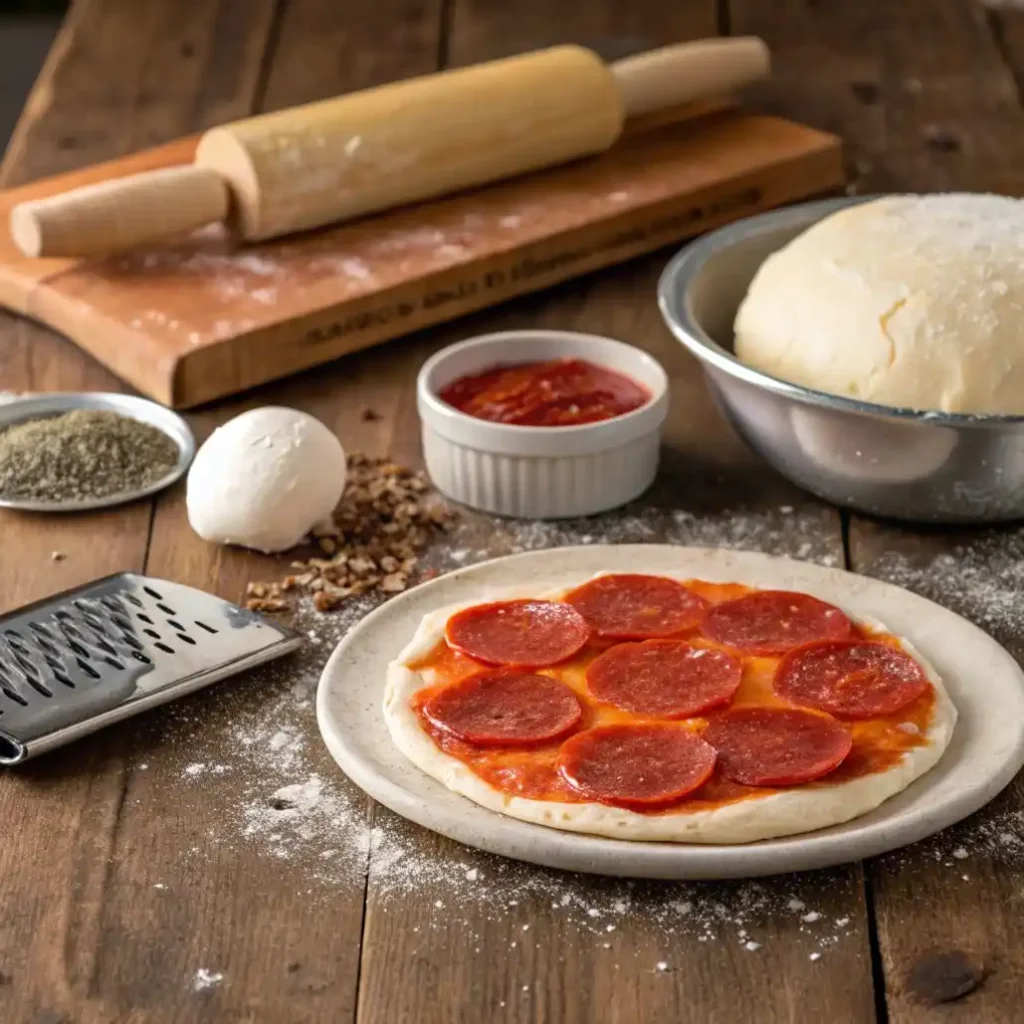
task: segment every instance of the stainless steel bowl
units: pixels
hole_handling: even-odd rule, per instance
[[[811,202],[742,220],[706,236],[681,251],[664,270],[659,283],[658,304],[670,331],[701,361],[714,396],[733,426],[752,448],[794,483],[828,501],[879,516],[914,521],[978,523],[1024,518],[1024,416],[974,416],[893,408],[836,396],[778,380],[740,363],[732,353],[734,316],[758,267],[768,256],[824,216],[865,199],[861,197]]]
[[[154,494],[179,480],[187,470],[195,452],[195,440],[185,420],[174,412],[152,401],[124,394],[93,392],[68,392],[32,395],[0,399],[0,430],[33,419],[57,415],[80,409],[107,410],[147,423],[161,430],[175,442],[179,450],[177,463],[167,474],[146,487],[105,497],[80,501],[56,502],[21,500],[0,500],[0,507],[39,512],[64,512],[81,511],[124,504]]]

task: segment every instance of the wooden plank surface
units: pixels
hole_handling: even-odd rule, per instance
[[[318,669],[332,645],[368,606],[356,605],[330,619],[302,619],[314,637],[303,656],[125,723],[0,779],[5,841],[0,851],[0,1016],[13,1022],[318,1021],[400,1022],[611,1021],[1015,1021],[1024,990],[1017,956],[1021,784],[963,828],[867,866],[730,885],[636,884],[536,869],[467,850],[374,807],[333,768],[317,737],[311,697]],[[856,188],[994,188],[1021,194],[1020,22],[963,0],[764,5],[751,0],[666,6],[656,0],[559,5],[537,0],[382,0],[362,6],[307,0],[190,4],[81,0],[72,11],[0,171],[1,184],[16,184],[207,126],[213,121],[552,42],[581,41],[610,56],[717,29],[765,34],[776,53],[776,79],[755,94],[761,107],[846,135]],[[653,540],[753,548],[843,565],[839,514],[786,485],[739,442],[714,411],[698,369],[668,337],[651,300],[665,252],[282,382],[191,417],[200,438],[240,409],[271,402],[303,408],[322,418],[350,447],[420,463],[412,379],[424,357],[469,333],[546,325],[608,334],[650,349],[670,371],[673,399],[662,474],[649,496],[631,508],[586,522],[529,525],[469,514],[427,560],[438,571],[494,555],[559,544]],[[208,546],[190,534],[180,488],[150,505],[68,520],[0,515],[5,542],[0,609],[116,569],[140,567],[238,600],[248,579],[280,575],[281,561]],[[848,537],[852,565],[950,603],[1024,657],[1024,638],[1016,619],[1024,536],[1016,530],[958,531],[901,529],[853,518]],[[117,387],[107,375],[59,338],[21,320],[0,319],[0,388]]]
[[[866,915],[857,868],[792,879],[770,885],[635,885],[510,865],[439,838],[377,807],[369,879],[358,1021],[366,1024],[384,1021],[694,1021],[745,1019],[755,1004],[760,1022],[792,1020],[797,997],[809,1019],[822,1014],[855,1022],[874,1017]],[[560,328],[604,333],[644,347],[662,361],[671,376],[672,410],[666,433],[666,466],[656,491],[630,512],[558,527],[498,526],[483,517],[464,526],[457,544],[482,556],[529,547],[605,540],[734,543],[842,563],[838,516],[795,493],[752,457],[714,412],[698,371],[661,324],[653,298],[663,255],[463,323],[411,343],[403,371],[407,408],[412,408],[414,369],[431,351],[462,336],[519,326]],[[562,39],[589,41],[623,31],[647,45],[708,33],[712,5],[692,4],[670,15],[660,3],[590,3],[580,16],[539,1],[507,6],[457,1],[446,54],[453,64],[465,64],[502,52],[510,36],[523,45],[540,46]],[[398,427],[401,454],[417,455],[414,415]],[[407,879],[395,862],[420,865],[421,882]],[[786,986],[765,987],[765,977],[787,977]],[[426,990],[445,994],[442,999],[423,999]]]
[[[190,920],[179,912],[164,916],[144,878],[153,848],[181,850],[190,832],[163,833],[159,827],[166,796],[151,792],[133,770],[128,751],[137,728],[130,725],[108,731],[99,742],[76,745],[22,771],[0,776],[0,811],[6,824],[0,859],[5,912],[0,934],[0,1014],[9,1021],[94,1021],[159,1019],[176,986],[188,992],[197,966],[178,959],[168,935],[179,934],[192,960]],[[2,184],[11,185],[81,163],[98,161],[202,126],[212,110],[240,117],[251,102],[257,76],[238,86],[238,48],[259,54],[266,40],[269,4],[246,4],[249,17],[225,21],[225,13],[239,13],[237,4],[175,5],[88,0],[76,5],[40,78],[2,167]],[[72,518],[0,514],[4,548],[0,606],[5,610],[113,571],[143,568],[151,521],[150,503]],[[118,382],[75,348],[38,326],[3,315],[0,319],[0,387],[12,390],[120,390]],[[122,813],[140,800],[150,809],[142,843],[123,842]]]
[[[145,751],[147,783],[159,789],[195,795],[167,814],[173,831],[199,835],[187,874],[182,872],[180,852],[168,843],[150,851],[145,876],[154,881],[175,877],[190,931],[169,936],[156,919],[150,934],[172,944],[169,959],[176,966],[202,948],[208,970],[225,978],[200,994],[179,985],[175,1020],[202,1020],[319,1021],[351,1020],[355,1012],[364,893],[369,803],[362,793],[341,776],[318,739],[311,693],[329,646],[314,643],[298,664],[272,669],[240,685],[214,689],[193,699],[177,729],[163,731],[160,744]],[[381,0],[358,10],[325,0],[300,0],[283,8],[260,109],[273,109],[419,73],[433,65],[440,10],[431,4],[410,6],[399,0]],[[189,417],[199,438],[247,407],[270,404],[298,407],[320,418],[351,447],[382,454],[388,448],[387,428],[403,382],[394,377],[387,359],[361,368],[347,360]],[[157,503],[147,571],[241,601],[249,579],[282,576],[289,559],[265,559],[203,542],[189,530],[180,488]],[[327,780],[322,813],[312,824],[322,832],[313,841],[303,839],[289,820],[287,809],[273,821],[275,794],[282,786],[309,786],[313,779]],[[121,827],[126,842],[139,847],[152,823],[152,810],[143,804],[125,813]],[[182,782],[190,764],[226,767],[204,792]],[[288,760],[258,763],[283,735],[303,750]],[[379,40],[397,23],[407,47],[400,62]],[[237,841],[239,806],[252,818],[249,835]],[[323,880],[321,854],[333,849],[339,862]],[[370,402],[386,420],[364,422],[361,411]],[[179,749],[198,734],[203,753]]]
[[[1024,195],[1024,119],[1011,69],[1006,66],[982,6],[972,2],[859,3],[846,5],[790,5],[784,18],[753,0],[731,0],[733,31],[763,32],[775,53],[780,79],[763,93],[767,102],[844,135],[860,191],[994,190]],[[1019,779],[1009,792],[962,827],[868,864],[888,1019],[893,1022],[959,1021],[1002,1022],[1019,1019],[1024,995],[1024,971],[1015,952],[1020,912],[1019,864],[1009,857],[1020,837],[1014,814],[1024,810],[1024,790]],[[884,525],[853,516],[849,533],[850,568],[915,589],[986,627],[1018,657],[1024,656],[1024,635],[1018,616],[999,612],[1022,556],[1020,533],[1006,530],[925,530]],[[1016,12],[1002,13],[1005,52],[1013,52],[1019,38]],[[815,89],[802,87],[814,66]]]

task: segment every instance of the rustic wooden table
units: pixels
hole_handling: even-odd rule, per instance
[[[1024,960],[1017,952],[1024,862],[1024,789],[1018,781],[991,806],[951,834],[861,865],[754,884],[635,884],[547,872],[476,853],[401,821],[347,784],[319,744],[311,701],[318,666],[361,608],[302,624],[315,634],[303,658],[130,721],[0,778],[0,1017],[10,1022],[398,1021],[1015,1021],[1024,1013]],[[791,0],[786,4],[741,0],[595,0],[573,5],[541,0],[233,0],[82,0],[75,4],[32,94],[0,172],[6,186],[121,154],[235,117],[563,40],[583,42],[609,53],[722,32],[761,34],[776,52],[776,76],[751,102],[842,134],[857,190],[1024,190],[1024,12],[989,12],[970,0]],[[753,457],[714,413],[697,368],[669,338],[652,300],[663,253],[455,324],[400,341],[191,416],[199,436],[244,408],[269,402],[298,406],[324,419],[350,446],[419,463],[413,373],[429,352],[469,333],[538,324],[610,334],[651,349],[672,375],[673,404],[661,481],[639,507],[583,523],[544,527],[467,517],[447,546],[429,557],[438,568],[521,549],[597,540],[705,543],[756,548],[885,576],[948,604],[1024,654],[1024,630],[1013,612],[1024,577],[1024,532],[911,530],[844,515],[793,489]],[[151,504],[74,518],[1,517],[0,604],[5,610],[116,569],[140,569],[240,599],[247,580],[275,571],[271,561],[201,543],[188,529],[180,487]],[[0,318],[0,389],[116,389],[119,383],[58,337],[22,319]],[[383,418],[362,420],[366,404]]]

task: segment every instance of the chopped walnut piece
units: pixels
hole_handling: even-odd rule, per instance
[[[257,611],[279,611],[288,608],[285,598],[309,596],[319,612],[332,611],[353,595],[376,592],[387,596],[405,590],[417,565],[418,555],[439,532],[448,529],[457,515],[430,495],[430,485],[425,473],[412,471],[385,458],[371,458],[358,453],[349,453],[347,487],[332,522],[318,524],[313,532],[316,554],[303,561],[291,561],[289,573],[279,582],[253,582],[247,587],[248,607],[259,604]]]
[[[404,573],[394,572],[385,576],[378,585],[380,590],[385,593],[396,593],[406,589],[407,583],[407,578]]]

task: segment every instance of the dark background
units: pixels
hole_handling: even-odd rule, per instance
[[[0,153],[5,150],[25,100],[57,32],[68,4],[57,0],[0,0]]]

